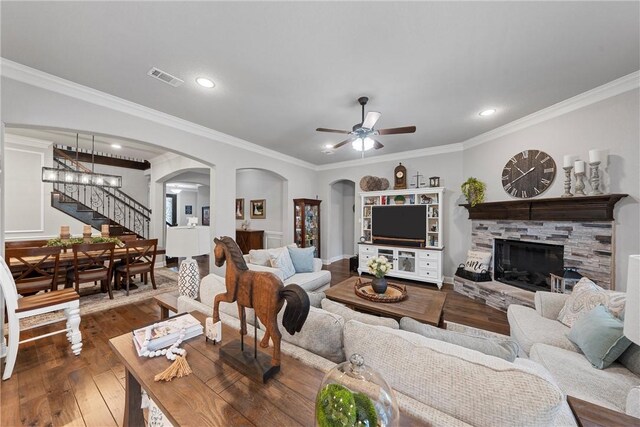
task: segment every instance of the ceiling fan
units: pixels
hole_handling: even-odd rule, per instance
[[[381,112],[370,111],[365,115],[365,106],[370,98],[361,96],[358,100],[362,109],[362,122],[358,123],[353,126],[351,131],[325,128],[317,128],[316,131],[346,134],[351,136],[343,141],[333,145],[332,149],[340,148],[348,143],[352,144],[353,149],[364,152],[373,148],[380,149],[384,147],[384,145],[372,137],[382,135],[396,134],[413,133],[417,130],[415,126],[408,126],[395,128],[379,129],[374,129],[375,124],[381,116]]]

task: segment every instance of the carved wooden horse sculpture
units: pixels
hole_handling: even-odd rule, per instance
[[[219,321],[219,302],[227,302],[231,303],[237,301],[242,335],[247,335],[245,307],[253,308],[258,318],[266,328],[266,332],[260,344],[263,347],[268,347],[270,337],[273,342],[274,348],[271,365],[280,366],[280,349],[281,335],[277,323],[277,316],[283,305],[285,300],[287,301],[283,319],[283,326],[291,335],[300,331],[307,317],[310,307],[308,295],[301,287],[295,284],[284,286],[281,280],[273,273],[250,271],[247,266],[240,249],[236,243],[230,236],[213,239],[216,245],[214,251],[216,266],[221,267],[227,261],[225,282],[227,291],[215,296],[213,318],[214,322]]]

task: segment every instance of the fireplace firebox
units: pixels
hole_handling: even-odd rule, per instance
[[[514,240],[494,239],[494,279],[498,281],[530,291],[550,290],[550,272],[562,276],[564,264],[564,247],[560,245],[555,245]]]

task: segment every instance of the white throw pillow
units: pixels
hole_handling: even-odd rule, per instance
[[[270,267],[271,266],[270,261],[271,256],[268,250],[249,250],[249,262],[252,264]]]
[[[572,327],[575,322],[582,316],[590,311],[598,305],[602,305],[609,309],[613,315],[619,318],[625,307],[626,297],[625,293],[605,290],[584,276],[574,287],[572,292],[566,301],[558,316],[557,320],[568,327]]]
[[[484,271],[484,270],[489,271],[489,268],[492,255],[490,252],[485,252],[469,250],[468,252],[467,259],[464,266],[464,270],[471,272],[480,273]]]
[[[284,249],[279,251],[276,256],[272,255],[270,259],[271,267],[280,269],[283,274],[284,280],[286,280],[295,274],[295,269],[289,254],[288,250]]]

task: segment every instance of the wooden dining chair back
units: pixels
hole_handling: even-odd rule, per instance
[[[144,275],[149,274],[152,283],[153,289],[157,289],[154,274],[154,269],[156,257],[158,239],[151,239],[145,240],[140,239],[123,242],[126,250],[126,257],[124,265],[119,265],[116,269],[116,278],[117,284],[121,286],[123,280],[126,287],[126,295],[129,296],[129,288],[131,277],[140,274]]]
[[[114,257],[115,243],[90,243],[74,244],[72,247],[74,257],[73,262],[73,267],[67,274],[67,287],[70,287],[74,282],[76,292],[79,292],[80,284],[90,282],[101,282],[102,290],[107,289],[110,299],[113,299],[111,282]]]
[[[8,333],[6,362],[2,379],[5,380],[11,377],[15,363],[19,344],[61,333],[66,333],[68,340],[71,344],[71,349],[75,355],[79,355],[82,348],[82,339],[80,330],[79,295],[72,289],[55,290],[47,293],[19,298],[15,282],[8,266],[4,259],[0,258],[0,290],[5,303],[8,327]],[[20,319],[51,312],[63,309],[66,320],[66,324],[64,329],[20,341]],[[0,325],[4,325],[4,316],[5,310],[0,310]]]
[[[22,241],[5,241],[5,249],[28,248],[38,247],[42,247],[47,246],[48,240],[26,240]]]
[[[5,260],[7,264],[12,266],[11,272],[17,287],[17,292],[21,295],[33,295],[40,291],[51,291],[57,289],[57,281],[60,251],[60,247],[42,247],[36,248],[32,247],[30,248],[10,248],[5,250]]]

